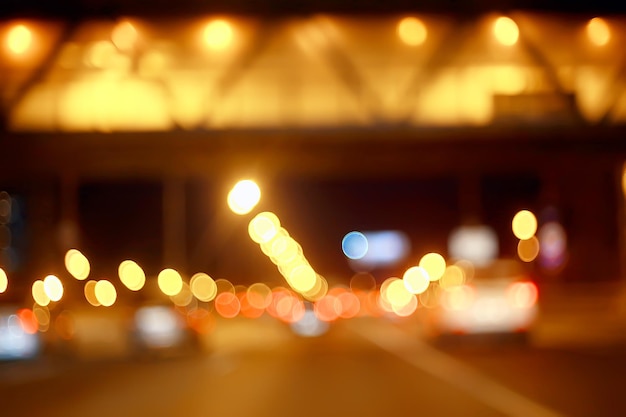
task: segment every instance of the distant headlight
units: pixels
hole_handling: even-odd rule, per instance
[[[173,309],[163,306],[152,306],[139,308],[135,315],[135,323],[138,334],[142,341],[149,347],[168,347],[175,346],[184,340],[184,324],[182,320]]]

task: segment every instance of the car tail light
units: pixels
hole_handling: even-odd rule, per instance
[[[460,311],[469,309],[473,303],[474,299],[474,289],[466,285],[451,288],[444,291],[442,299],[442,304],[445,309],[449,310]]]
[[[517,282],[510,285],[507,291],[507,299],[509,303],[513,308],[526,309],[533,307],[537,303],[538,297],[538,290],[536,284],[526,281],[528,282]]]

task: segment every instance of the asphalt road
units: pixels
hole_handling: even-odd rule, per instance
[[[419,340],[408,327],[384,321],[369,319],[339,323],[321,338],[296,338],[283,326],[268,322],[261,325],[243,320],[227,322],[218,327],[209,342],[207,351],[197,355],[143,360],[110,359],[77,362],[47,358],[34,362],[0,363],[0,415],[13,417],[38,415],[66,417],[133,416],[299,416],[342,415],[375,416],[547,416],[609,416],[626,415],[626,349],[620,346],[559,348],[481,343],[436,347]]]

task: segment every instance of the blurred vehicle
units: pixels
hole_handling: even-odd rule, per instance
[[[41,349],[41,343],[38,331],[36,320],[31,310],[23,308],[5,306],[0,308],[0,360],[6,360],[29,359],[37,357],[40,353]]]
[[[200,350],[200,342],[198,333],[189,326],[184,318],[173,305],[156,303],[142,305],[135,310],[132,329],[132,340],[135,355],[148,355],[165,356],[195,353]]]
[[[536,285],[524,271],[520,263],[512,259],[498,259],[483,267],[476,269],[473,277],[462,285],[442,290],[439,297],[439,304],[432,312],[428,325],[431,336],[462,335],[472,334],[477,335],[517,335],[524,339],[536,319],[538,311],[538,290]]]

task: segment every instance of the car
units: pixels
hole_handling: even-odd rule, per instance
[[[134,313],[131,338],[135,355],[141,356],[151,356],[155,357],[174,356],[197,353],[202,349],[199,335],[187,322],[185,318],[174,306],[163,303],[147,303],[137,307]]]
[[[525,271],[523,265],[514,259],[498,259],[485,266],[475,268],[473,277],[469,277],[464,284],[440,290],[436,307],[430,311],[427,327],[431,337],[440,338],[469,335],[507,335],[520,340],[525,340],[537,318],[539,294],[537,285]]]

